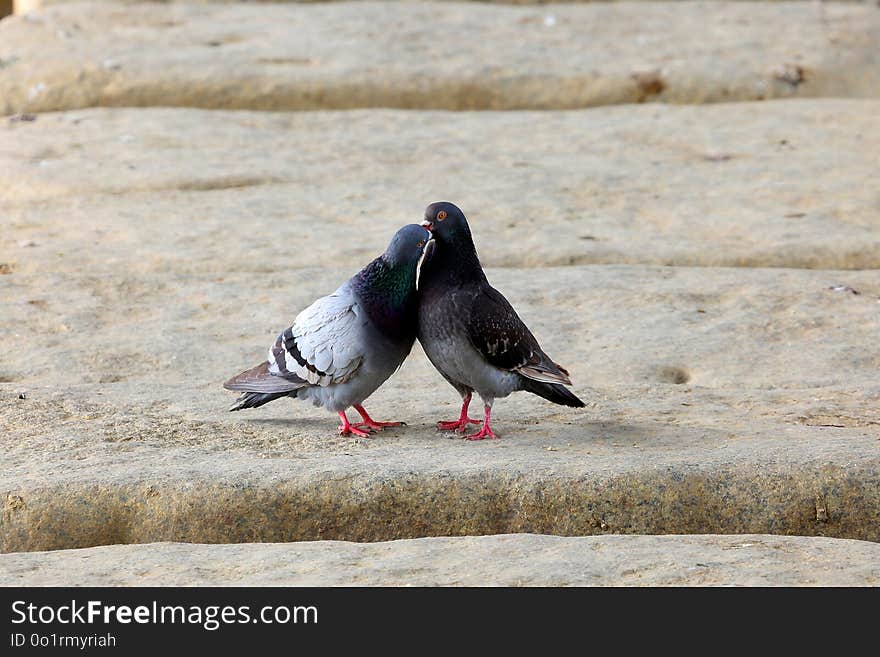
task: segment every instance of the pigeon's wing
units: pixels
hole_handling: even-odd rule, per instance
[[[549,358],[541,349],[536,339],[504,296],[489,285],[485,285],[473,299],[468,324],[468,337],[475,349],[492,365],[501,369],[517,372],[528,378],[549,383],[571,384],[567,371]]]
[[[319,299],[299,314],[296,318],[293,325],[280,334],[268,353],[269,371],[274,375],[284,377],[295,376],[313,385],[326,386],[347,381],[355,374],[363,360],[366,347],[362,338],[362,328],[368,319],[353,296],[343,287],[333,294]]]

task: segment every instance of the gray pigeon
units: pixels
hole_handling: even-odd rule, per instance
[[[467,412],[473,390],[477,391],[484,403],[485,420],[481,430],[466,437],[471,440],[497,438],[490,426],[491,408],[495,398],[504,397],[519,389],[531,392],[555,403],[575,407],[583,407],[584,403],[563,385],[572,385],[567,371],[549,358],[504,296],[489,284],[478,259],[466,218],[458,207],[449,202],[436,202],[427,207],[423,226],[432,231],[433,239],[427,247],[419,278],[420,301],[418,323],[418,338],[431,362],[464,399],[459,420],[438,423],[438,429],[464,432],[470,423],[479,424],[480,420],[469,418]]]
[[[225,389],[244,392],[230,410],[253,408],[282,397],[296,397],[338,413],[342,422],[339,428],[340,434],[353,434],[366,437],[371,429],[399,426],[401,422],[376,422],[360,404],[398,369],[410,351],[415,339],[417,315],[416,274],[430,234],[424,227],[413,224],[403,227],[394,236],[385,252],[337,289],[333,294],[319,299],[297,315],[293,325],[280,334],[268,351],[268,360],[232,378],[224,384]],[[352,405],[364,421],[350,424],[345,411]]]

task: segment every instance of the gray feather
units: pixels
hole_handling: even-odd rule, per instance
[[[231,410],[255,407],[284,396],[296,397],[337,412],[361,403],[381,385],[404,361],[415,339],[415,271],[430,234],[423,228],[411,224],[398,231],[385,253],[339,287],[334,293],[318,299],[298,314],[292,325],[280,334],[269,349],[265,362],[240,374],[224,384],[227,389],[245,392]],[[403,322],[390,322],[382,313],[389,303],[389,297],[402,306]],[[390,290],[394,297],[383,296],[390,281],[397,285]]]

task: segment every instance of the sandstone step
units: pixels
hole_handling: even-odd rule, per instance
[[[161,271],[151,274],[34,273],[0,276],[1,295],[11,301],[0,320],[0,379],[0,489],[7,497],[0,518],[0,550],[8,552],[162,541],[218,543],[331,539],[370,541],[418,537],[524,532],[569,535],[612,533],[774,533],[880,540],[880,341],[880,272],[596,266],[489,270],[490,279],[507,295],[551,355],[570,370],[587,410],[558,407],[523,393],[496,403],[493,420],[502,440],[468,443],[436,432],[432,423],[457,414],[457,396],[418,352],[366,404],[376,418],[406,420],[410,425],[363,440],[335,436],[336,418],[323,410],[284,400],[247,413],[226,414],[232,396],[219,383],[262,358],[266,346],[307,302],[333,289],[349,272],[327,267],[272,274],[184,275]]]
[[[604,263],[831,268],[880,268],[880,201],[875,180],[880,163],[880,100],[809,99],[702,106],[645,105],[562,112],[417,112],[374,110],[280,114],[179,109],[94,109],[36,116],[35,121],[4,121],[0,128],[0,170],[6,172],[0,191],[4,228],[0,233],[0,262],[22,273],[65,271],[102,273],[168,270],[217,275],[233,271],[277,272],[335,262],[364,263],[384,247],[388,236],[402,224],[420,220],[428,201],[452,199],[468,213],[483,263],[494,266],[530,266]]]
[[[177,3],[203,4],[214,3],[232,4],[236,2],[245,3],[300,3],[304,4],[323,0],[8,0],[10,5],[16,6],[16,13],[24,13],[47,6],[63,4],[77,4],[101,2],[121,4],[151,3],[151,2],[164,4]],[[472,2],[517,5],[547,4],[545,0],[432,0],[442,2]],[[638,2],[646,0],[559,0],[559,4],[615,1]],[[870,0],[827,0],[831,2],[870,2]],[[422,3],[426,0],[396,0],[400,2]],[[782,2],[791,0],[765,0],[771,2]],[[329,2],[335,2],[344,0],[325,0]],[[759,0],[743,0],[742,1],[753,2]]]
[[[802,2],[769,3],[709,2],[564,4],[521,7],[467,3],[356,2],[316,4],[62,4],[5,19],[0,26],[0,114],[39,112],[97,106],[172,106],[272,110],[340,109],[370,107],[445,109],[561,109],[651,101],[701,103],[793,97],[838,96],[878,97],[880,93],[880,15],[872,5]]]
[[[206,545],[164,543],[135,546],[113,546],[42,553],[19,553],[0,555],[0,586],[487,586],[875,586],[880,585],[880,544],[852,540],[761,535],[623,536],[562,537],[520,534],[483,537],[430,538],[368,544],[324,541],[289,544]]]

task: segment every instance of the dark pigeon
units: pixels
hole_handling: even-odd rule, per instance
[[[300,313],[292,325],[280,334],[268,351],[268,360],[226,382],[224,388],[244,392],[230,410],[253,408],[285,396],[305,399],[339,414],[341,420],[340,433],[367,436],[370,430],[400,425],[400,422],[375,422],[360,404],[398,369],[410,351],[415,339],[417,323],[416,275],[426,245],[430,240],[430,232],[413,223],[400,229],[392,239],[386,251],[330,295],[320,298]],[[351,424],[344,411],[351,406],[363,417],[363,422]]]
[[[427,247],[418,282],[420,297],[418,324],[418,338],[431,362],[463,398],[460,419],[437,424],[439,429],[464,432],[470,423],[479,424],[480,420],[469,418],[467,412],[473,390],[477,392],[484,402],[485,419],[481,430],[466,437],[471,440],[497,437],[490,427],[491,408],[494,400],[520,390],[531,392],[557,404],[581,408],[585,404],[564,386],[571,384],[568,372],[549,357],[503,295],[490,285],[479,262],[466,218],[458,207],[449,202],[436,202],[427,207],[423,226],[431,230],[434,238]]]

